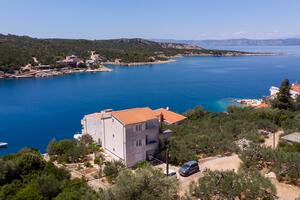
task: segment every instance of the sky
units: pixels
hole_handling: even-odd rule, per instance
[[[0,33],[5,34],[27,35],[40,38],[71,38],[94,39],[129,38],[164,39],[191,39],[195,40],[212,39],[246,38],[255,39],[292,38],[300,38],[300,0],[0,0]]]

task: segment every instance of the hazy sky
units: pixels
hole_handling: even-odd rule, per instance
[[[21,35],[28,35],[36,37],[82,38],[91,39],[101,39],[127,37],[157,38],[170,39],[213,39],[236,38],[277,38],[300,37],[300,0],[0,0],[0,32],[5,34],[9,33]]]

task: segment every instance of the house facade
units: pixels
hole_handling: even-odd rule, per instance
[[[161,116],[163,113],[148,107],[143,108],[135,108],[117,111],[107,110],[84,116],[81,122],[82,124],[82,134],[90,134],[96,142],[103,147],[104,151],[117,160],[121,160],[127,167],[135,166],[138,162],[146,160],[150,156],[157,152],[160,139],[164,138],[167,133],[165,135],[159,131]],[[185,119],[185,117],[174,112],[168,111],[169,116],[165,119],[174,122],[174,117],[181,121]],[[175,121],[177,123],[180,121]]]

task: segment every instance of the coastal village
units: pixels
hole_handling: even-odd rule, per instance
[[[56,62],[57,66],[55,68],[51,65],[47,65],[40,63],[36,57],[32,57],[33,60],[33,64],[28,64],[25,66],[21,67],[19,71],[17,71],[13,74],[7,73],[0,71],[0,79],[7,78],[30,78],[34,77],[37,78],[53,76],[57,76],[67,74],[87,72],[108,72],[113,71],[103,65],[103,58],[98,54],[94,51],[90,51],[90,59],[84,60],[75,55],[66,56],[65,59]]]
[[[300,0],[203,1],[64,1],[11,0],[1,2],[0,45],[0,200],[300,200],[300,22]]]
[[[269,96],[265,97],[262,99],[236,99],[235,101],[240,104],[248,107],[259,108],[270,108],[271,106],[271,101],[274,100],[279,92],[279,87],[271,86],[269,90],[270,94]],[[300,84],[296,83],[293,83],[291,86],[290,91],[291,97],[295,100],[300,93]]]

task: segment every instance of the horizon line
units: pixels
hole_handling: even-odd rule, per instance
[[[5,33],[0,33],[0,35],[4,35],[7,36],[9,35],[23,37],[30,37],[36,39],[60,39],[79,40],[91,40],[89,41],[98,40],[108,40],[127,39],[142,39],[154,41],[157,40],[165,40],[184,41],[214,41],[233,40],[281,40],[296,39],[300,39],[300,36],[289,37],[275,38],[245,38],[247,37],[234,38],[214,39],[183,39],[163,38],[154,38],[134,37],[119,37],[105,38],[99,39],[83,38],[79,38],[59,37],[37,37],[30,35],[23,34]]]

